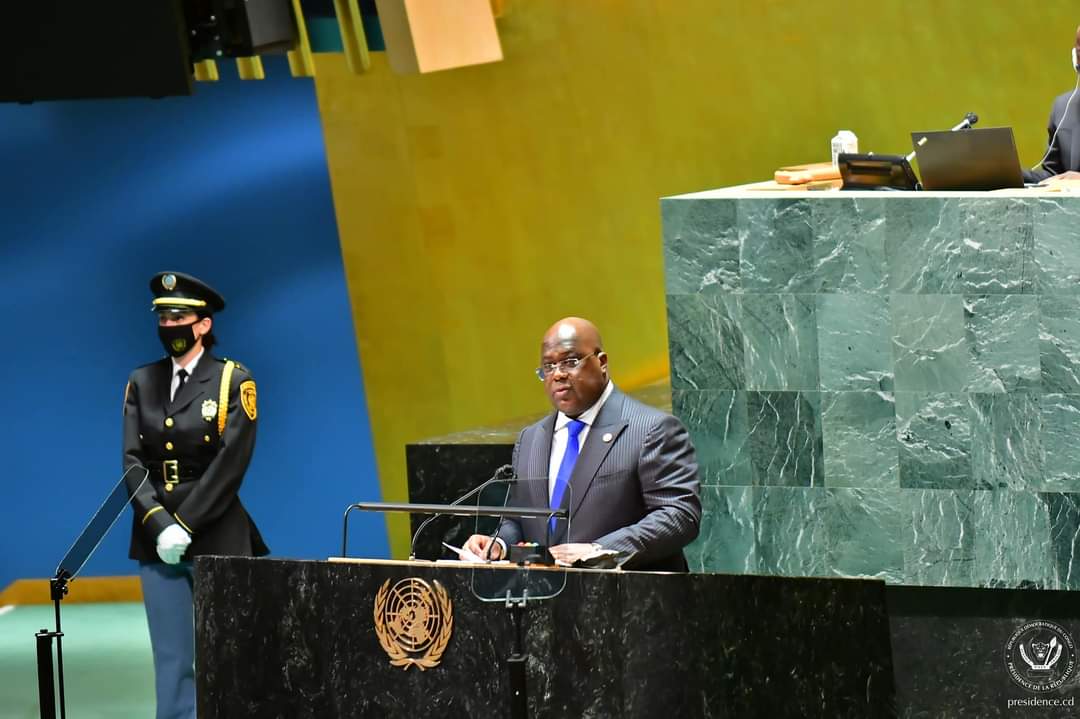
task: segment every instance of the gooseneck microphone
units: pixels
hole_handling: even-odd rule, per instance
[[[978,115],[972,112],[967,112],[962,121],[951,128],[950,131],[954,132],[968,129],[975,125],[978,121]],[[910,163],[916,156],[916,151],[914,150],[906,156],[906,160]],[[929,139],[923,136],[916,144],[921,148]]]
[[[450,503],[450,506],[459,505],[479,493],[487,487],[497,482],[505,481],[514,479],[513,468],[511,464],[505,464],[498,468],[489,480],[487,480]],[[415,560],[415,544],[423,529],[432,521],[438,517],[444,515],[436,514],[427,518],[419,525],[410,542],[410,560]]]
[[[972,112],[968,112],[962,121],[953,127],[952,127],[950,131],[957,131],[967,129],[975,125],[978,121],[978,116]]]

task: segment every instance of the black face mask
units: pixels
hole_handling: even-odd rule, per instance
[[[159,337],[166,351],[170,356],[178,358],[185,354],[195,345],[196,339],[193,328],[195,323],[184,325],[158,326]]]

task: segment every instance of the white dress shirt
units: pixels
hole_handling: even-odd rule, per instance
[[[567,426],[572,419],[560,411],[556,417],[549,464],[549,480],[548,487],[549,503],[553,494],[558,473],[569,438],[569,430]],[[576,419],[585,423],[577,438],[579,452],[600,410],[612,393],[614,388],[613,382],[609,380],[599,399]]]
[[[194,374],[196,367],[204,353],[205,349],[201,349],[196,356],[190,361],[186,367],[182,366],[177,362],[176,358],[172,358],[172,379],[170,387],[170,401],[173,401],[180,384],[178,372],[182,369],[187,370],[188,376],[186,381],[190,381],[192,375]]]

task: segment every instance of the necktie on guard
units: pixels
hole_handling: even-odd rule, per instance
[[[184,385],[188,376],[188,372],[182,368],[177,371],[177,376],[179,380],[176,391],[173,395],[173,399],[174,401],[177,394],[178,394]]]
[[[578,438],[586,423],[572,418],[567,425],[568,438],[565,450],[558,471],[549,506],[553,509],[559,509],[580,451]],[[555,531],[556,518],[552,517],[549,521],[549,531],[553,535]]]

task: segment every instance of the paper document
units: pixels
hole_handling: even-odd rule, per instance
[[[446,542],[442,542],[442,545],[448,549],[456,553],[462,561],[481,563],[485,563],[486,560],[472,552],[466,549],[454,546]]]

